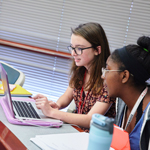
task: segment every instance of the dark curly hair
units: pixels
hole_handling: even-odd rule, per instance
[[[137,45],[128,45],[125,47],[128,53],[131,53],[129,54],[135,57],[133,58],[136,58],[138,62],[140,62],[145,70],[148,72],[150,78],[150,37],[144,36],[140,37],[137,41]],[[118,52],[117,48],[111,55],[112,60],[117,63],[119,64],[119,69],[122,70],[126,70],[126,68],[122,61],[121,61],[120,57],[118,53]],[[133,83],[137,86],[141,85],[145,85],[147,84],[146,81],[142,83],[143,82],[138,81],[137,79],[133,77]],[[137,67],[139,66],[134,66]]]

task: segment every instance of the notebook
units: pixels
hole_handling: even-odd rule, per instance
[[[1,105],[7,118],[9,122],[13,124],[26,125],[43,126],[56,127],[60,127],[63,123],[62,121],[55,119],[46,117],[42,112],[41,110],[37,109],[35,103],[34,99],[30,98],[20,97],[11,97],[8,80],[7,74],[2,65],[0,63],[0,71],[2,82],[3,87],[4,91],[4,95],[0,100]]]
[[[25,96],[32,96],[32,93],[31,93],[19,85],[15,84],[15,88],[14,86],[13,90],[10,90],[11,95],[14,96],[22,96],[20,97]],[[0,96],[4,95],[4,92],[2,84],[0,84]]]

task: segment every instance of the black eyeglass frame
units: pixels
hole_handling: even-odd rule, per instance
[[[74,49],[72,46],[71,46],[66,47],[68,48],[69,52],[73,53],[72,52],[73,49],[74,51],[77,55],[81,55],[83,50],[91,48],[93,48],[93,46],[84,48],[75,47]],[[81,50],[81,54],[79,54],[76,52],[76,48],[82,49]],[[71,51],[70,49],[71,47]]]

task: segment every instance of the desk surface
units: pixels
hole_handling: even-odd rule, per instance
[[[34,144],[30,141],[30,138],[32,138],[36,136],[37,135],[53,134],[64,133],[73,133],[78,132],[77,130],[70,125],[68,124],[64,124],[62,127],[58,128],[52,128],[42,127],[26,126],[16,125],[10,124],[7,120],[7,118],[6,118],[2,108],[0,104],[0,121],[4,123],[3,124],[8,127],[15,136],[26,146],[28,150],[40,150],[40,148],[39,148]]]

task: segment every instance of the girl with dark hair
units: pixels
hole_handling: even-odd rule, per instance
[[[111,99],[107,96],[107,92],[103,86],[103,81],[101,78],[101,68],[105,66],[105,63],[110,53],[108,42],[107,38],[103,29],[100,24],[96,23],[88,23],[79,25],[76,29],[72,29],[71,44],[68,49],[73,57],[73,62],[71,70],[71,77],[68,88],[64,94],[60,97],[56,103],[50,101],[44,96],[40,94],[37,95],[33,98],[35,99],[37,108],[41,109],[44,114],[49,117],[55,118],[71,124],[75,124],[83,128],[83,130],[88,132],[90,125],[90,121],[93,113],[97,113],[109,116],[110,117],[115,117],[115,99]],[[76,106],[75,113],[71,113],[59,111],[59,109],[67,107],[74,98]]]
[[[107,60],[105,69],[102,69],[102,77],[104,80],[104,86],[108,88],[106,88],[110,97],[118,97],[116,104],[116,114],[115,123],[121,127],[129,133],[129,135],[131,150],[147,150],[150,136],[150,89],[147,85],[147,81],[150,77],[150,38],[145,36],[141,36],[137,41],[137,45],[129,45],[122,48],[116,50],[111,54]]]

